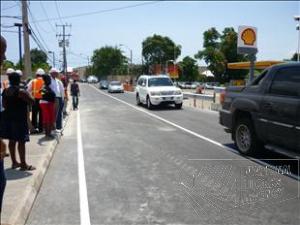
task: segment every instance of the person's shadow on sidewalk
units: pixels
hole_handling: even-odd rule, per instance
[[[46,146],[47,144],[47,142],[51,142],[51,141],[59,139],[58,138],[56,134],[55,137],[56,138],[49,138],[44,136],[44,137],[38,139],[38,145],[42,146]]]
[[[22,179],[27,177],[32,176],[32,173],[31,173],[27,171],[22,171],[14,169],[9,168],[5,170],[5,172],[7,180],[15,180]]]

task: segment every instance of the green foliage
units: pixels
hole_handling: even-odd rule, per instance
[[[131,71],[131,75],[138,76],[142,74],[143,73],[143,69],[142,65],[134,64],[132,65],[131,65],[130,69]]]
[[[146,38],[142,43],[142,56],[146,63],[146,65],[161,64],[165,65],[168,60],[173,60],[178,58],[178,57],[181,53],[181,47],[180,45],[176,45],[169,37],[162,37],[164,36],[154,34],[153,36],[149,37]]]
[[[3,65],[2,66],[4,71],[5,71],[9,68],[15,68],[15,67],[13,62],[8,60],[4,60],[3,63]]]
[[[227,63],[244,61],[247,59],[242,55],[237,54],[237,34],[233,28],[228,27],[223,30],[222,35],[214,28],[210,28],[209,30],[205,31],[203,35],[204,39],[203,47],[204,49],[198,52],[195,56],[195,58],[202,59],[208,64],[208,69],[215,75],[216,81],[223,82],[227,82],[231,79],[243,79],[248,72],[244,70],[231,70],[227,68]]]
[[[36,47],[35,49],[31,49],[30,51],[31,59],[31,63],[34,64],[40,64],[47,63],[47,57],[46,53],[42,51],[37,49]]]
[[[91,60],[93,65],[93,73],[97,76],[101,76],[114,75],[119,74],[117,75],[126,74],[127,70],[127,60],[125,56],[123,55],[121,50],[116,47],[106,46],[99,49],[94,50],[93,55]]]
[[[198,79],[199,74],[198,70],[197,61],[194,59],[188,56],[185,56],[181,62],[179,62],[180,71],[179,76],[179,80],[184,81],[194,81]]]
[[[87,79],[88,76],[93,74],[93,70],[92,66],[88,66],[85,71],[84,74],[84,75]]]
[[[293,61],[297,61],[297,53],[294,53],[294,54],[291,59]]]
[[[32,64],[32,72],[35,73],[38,68],[40,68],[44,69],[45,72],[48,72],[50,70],[51,66],[46,62],[42,63],[40,63]]]
[[[45,71],[49,71],[50,67],[51,67],[47,62],[47,57],[46,53],[36,48],[30,50],[31,60],[32,68],[32,72],[35,73],[35,71],[39,68],[41,68],[45,70]],[[16,69],[20,69],[23,70],[24,68],[24,57],[23,55],[22,62],[22,67],[21,69],[20,61],[15,65]]]

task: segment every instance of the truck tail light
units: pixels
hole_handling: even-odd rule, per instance
[[[223,105],[225,101],[226,94],[226,90],[225,90],[221,92],[220,95],[220,101],[221,105]]]

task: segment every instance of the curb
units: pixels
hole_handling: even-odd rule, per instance
[[[25,225],[34,203],[38,193],[42,185],[44,178],[49,167],[57,146],[62,136],[60,134],[51,144],[49,148],[48,152],[46,156],[38,165],[37,168],[41,168],[38,172],[34,174],[32,179],[29,185],[26,189],[24,196],[9,218],[7,225]],[[65,128],[69,119],[70,115],[68,116],[67,116],[65,120],[65,124],[63,128]]]

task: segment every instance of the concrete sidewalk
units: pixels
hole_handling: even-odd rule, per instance
[[[33,171],[21,171],[18,169],[15,170],[11,169],[11,161],[10,157],[5,157],[5,170],[7,178],[7,184],[4,195],[4,199],[1,218],[1,224],[6,225],[24,225],[30,212],[41,185],[54,153],[57,145],[62,137],[59,133],[56,138],[51,140],[44,138],[44,134],[39,135],[30,135],[30,142],[26,144],[26,155],[27,163],[37,168]],[[68,116],[64,119],[64,126],[67,124]],[[71,113],[69,109],[67,113]]]

